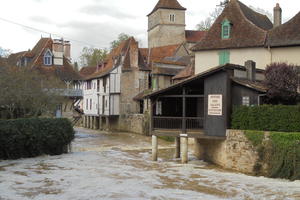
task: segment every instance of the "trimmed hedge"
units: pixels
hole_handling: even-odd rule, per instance
[[[252,107],[244,106],[240,106],[234,107],[232,115],[231,127],[234,129],[251,130],[275,131],[284,132],[300,132],[300,105],[293,106],[283,105],[263,105],[259,106],[250,106]]]
[[[14,159],[39,156],[43,154],[56,155],[62,154],[67,152],[67,146],[74,138],[74,131],[70,121],[67,119],[48,119],[30,118],[28,119],[0,120],[0,159]]]

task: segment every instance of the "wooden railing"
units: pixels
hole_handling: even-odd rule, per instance
[[[153,128],[156,129],[182,129],[183,119],[182,117],[160,117],[157,116],[153,117]],[[203,118],[199,117],[186,117],[186,129],[202,129],[203,127]]]

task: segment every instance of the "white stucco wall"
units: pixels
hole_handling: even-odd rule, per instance
[[[284,62],[292,64],[300,65],[300,47],[282,47],[280,48],[271,48],[270,50],[267,48],[254,48],[236,49],[232,49],[228,50],[230,53],[230,63],[235,64],[244,65],[245,61],[252,60],[256,62],[256,66],[261,69],[265,69],[265,67],[271,63],[276,62]],[[219,50],[212,50],[210,51],[201,51],[195,53],[195,70],[196,74],[207,70],[211,68],[219,65]]]
[[[263,69],[267,66],[266,65],[271,63],[271,54],[269,50],[265,48],[247,48],[243,49],[232,49],[228,50],[230,53],[230,63],[235,64],[244,65],[245,61],[250,60],[252,60],[256,62],[257,69],[258,68]],[[219,65],[219,54],[220,50],[212,50],[210,51],[204,51],[196,52],[195,55],[195,74],[200,73],[209,69],[215,67]]]
[[[286,62],[292,64],[300,65],[300,47],[287,47],[285,48],[273,48],[271,49],[272,55],[272,62]]]

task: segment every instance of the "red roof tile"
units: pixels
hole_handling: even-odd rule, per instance
[[[207,32],[208,31],[198,31],[190,30],[186,30],[185,33],[186,40],[187,42],[191,42],[193,43],[198,42],[203,39]]]

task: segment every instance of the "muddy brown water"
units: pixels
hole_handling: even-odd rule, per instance
[[[220,169],[210,164],[197,160],[191,155],[189,163],[184,165],[177,159],[173,159],[174,147],[172,143],[159,140],[159,162],[151,162],[151,138],[139,135],[126,133],[107,133],[77,128],[76,138],[72,144],[72,153],[56,156],[43,156],[34,158],[4,161],[0,161],[0,200],[36,199],[41,200],[64,199],[80,200],[107,199],[196,199],[210,200],[229,199],[238,200],[242,199],[251,200],[263,199],[280,200],[300,200],[300,181],[292,182],[285,180],[249,176]]]

